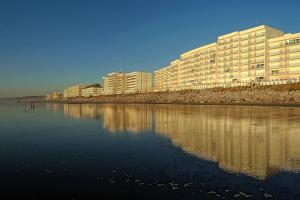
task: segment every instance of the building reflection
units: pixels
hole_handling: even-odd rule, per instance
[[[219,167],[231,172],[248,174],[248,175],[263,179],[280,171],[299,171],[300,167],[300,147],[296,144],[300,144],[300,116],[300,109],[261,107],[218,106],[182,106],[162,105],[157,105],[155,111],[155,131],[170,138],[174,144],[180,147],[185,151],[202,158],[213,161],[218,162]]]
[[[61,112],[63,110],[63,106],[65,105],[58,103],[46,103],[46,109],[51,110],[57,112]]]
[[[87,119],[100,119],[102,114],[102,108],[96,105],[92,104],[64,104],[64,114],[69,117],[77,119],[82,119],[80,118]]]
[[[101,105],[93,104],[64,104],[64,115],[77,119],[85,118],[84,119],[103,119],[103,127],[113,133],[128,131],[135,133],[139,133],[143,131],[148,129],[152,129],[152,110],[149,105],[142,105],[138,106],[134,105],[123,105],[105,104]]]
[[[179,147],[183,150],[200,158],[212,161],[217,162],[220,168],[235,173],[241,173],[263,179],[281,171],[287,171],[300,172],[300,108],[265,107],[227,106],[204,106],[182,105],[131,105],[123,104],[119,105],[113,104],[94,105],[88,104],[64,104],[64,114],[74,118],[85,118],[102,119],[104,128],[113,133],[128,131],[135,133],[140,133],[146,130],[152,130],[159,135],[170,138],[173,144]]]
[[[151,106],[147,105],[127,105],[123,104],[121,105],[104,105],[103,108],[103,126],[109,131],[114,133],[118,132],[129,131],[134,133],[138,133],[142,132],[146,130],[152,129],[152,111]]]

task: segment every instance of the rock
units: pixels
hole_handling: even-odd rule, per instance
[[[115,180],[111,179],[108,181],[112,184],[116,183],[115,182]]]
[[[184,184],[184,187],[187,187],[191,185],[192,183],[191,182],[189,183]]]
[[[54,173],[54,171],[49,169],[46,169],[45,172],[48,173]]]
[[[237,198],[241,197],[241,195],[239,194],[234,194],[234,196],[232,197]]]
[[[246,198],[252,197],[254,195],[250,195],[243,193],[245,192],[239,192],[240,195]]]
[[[205,193],[209,195],[210,194],[216,194],[216,192],[214,191],[208,191],[210,192]]]
[[[272,198],[274,196],[270,195],[272,194],[264,193],[264,197],[268,198]]]
[[[175,186],[170,187],[173,189],[171,190],[177,190],[179,188]]]

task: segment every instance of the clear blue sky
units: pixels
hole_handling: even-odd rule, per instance
[[[300,1],[272,1],[250,0],[246,1],[214,0],[207,1],[195,0],[102,0],[81,0],[0,0],[0,97],[27,95],[39,95],[54,90],[61,90],[65,87],[78,83],[89,83],[100,82],[102,75],[115,70],[131,71],[136,70],[152,71],[166,65],[172,60],[178,57],[180,53],[216,40],[217,36],[238,30],[264,24],[280,29],[286,32],[300,32]]]

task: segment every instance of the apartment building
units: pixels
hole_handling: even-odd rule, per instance
[[[282,31],[266,26],[260,26],[252,28],[246,30],[225,35],[218,38],[218,56],[219,78],[219,82],[223,83],[242,82],[252,82],[265,80],[269,80],[269,70],[268,47],[268,40],[272,38],[278,37],[283,35]]]
[[[126,86],[125,93],[140,93],[151,92],[152,90],[152,81],[153,83],[152,77],[152,73],[144,72],[137,72],[137,71],[135,72],[127,73],[125,77],[125,82]]]
[[[82,95],[83,84],[80,84],[64,89],[64,95],[63,93],[64,98],[68,98],[77,97],[83,96]]]
[[[64,97],[62,96],[64,95],[60,92],[51,92],[47,94],[46,95],[46,100],[57,99]]]
[[[179,60],[174,60],[176,61],[172,61],[169,69],[169,86],[170,90],[174,91],[177,90],[178,90],[179,82]]]
[[[90,85],[83,87],[82,92],[82,96],[84,97],[88,97],[101,96],[99,95],[103,94],[103,88],[99,85],[101,84],[93,84],[91,85]]]
[[[291,80],[300,78],[300,33],[296,34],[286,34],[280,37],[275,38],[269,40],[269,46],[270,66],[270,80]]]
[[[113,72],[106,75],[106,76],[102,78],[103,80],[104,95],[105,94],[121,94],[125,93],[125,73],[121,72]]]
[[[180,58],[174,61],[168,66],[155,71],[155,91],[179,90],[188,89],[199,89],[204,86],[217,87],[239,83],[245,83],[247,84],[264,81],[297,79],[300,80],[299,64],[300,60],[299,55],[299,34],[285,34],[281,31],[268,26],[263,25],[241,31],[238,31],[223,35],[218,37],[216,42],[191,50],[180,55]],[[289,74],[284,76],[284,73]]]
[[[138,93],[151,92],[153,86],[152,73],[144,72],[140,72],[136,71],[136,72],[127,73],[119,72],[113,72],[104,77],[103,78],[103,86],[104,94],[115,94],[134,93]]]
[[[156,71],[154,71],[155,77],[155,91],[165,91],[170,90],[171,86],[170,81],[170,76],[171,66],[167,66],[167,67],[162,68]]]
[[[196,89],[202,84],[208,84],[216,82],[216,43],[212,43],[195,49],[182,54],[181,54],[180,58],[179,75],[178,80],[179,78],[179,85],[178,85],[180,89]]]

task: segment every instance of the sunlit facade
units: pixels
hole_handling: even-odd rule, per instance
[[[103,88],[98,84],[92,84],[94,85],[90,85],[83,87],[82,92],[82,96],[85,97],[92,97],[99,96],[103,94]]]
[[[136,71],[136,72],[127,73],[119,72],[113,72],[104,77],[103,78],[104,94],[115,94],[134,93],[141,93],[150,92],[153,90],[153,86],[152,73],[144,72],[140,72]]]
[[[102,78],[103,80],[104,95],[105,94],[123,94],[125,91],[125,73],[121,72],[113,72],[106,75],[106,76]]]
[[[258,82],[267,82],[281,80],[290,81],[288,80],[300,81],[300,43],[299,45],[300,34],[285,34],[281,31],[268,26],[263,25],[241,31],[238,31],[217,37],[217,42],[206,45],[181,54],[179,59],[174,61],[168,66],[155,71],[155,91],[181,90],[186,89],[196,89],[217,87],[223,87],[227,85],[235,85],[250,84]]]
[[[180,89],[197,89],[200,85],[205,84],[209,84],[216,83],[216,43],[212,43],[184,53],[180,56],[179,73],[178,79],[179,85],[178,85]]]
[[[299,79],[300,73],[300,33],[296,34],[286,34],[280,37],[275,38],[269,40],[270,68],[270,79],[275,80],[286,80]]]
[[[60,92],[50,92],[52,93],[48,93],[46,96],[46,100],[51,100],[58,99],[63,97],[63,94]]]
[[[78,84],[80,85],[77,85],[64,89],[64,95],[63,93],[64,98],[80,97],[82,96],[82,94],[83,84]]]
[[[152,90],[152,81],[153,83],[152,77],[152,73],[146,72],[137,72],[139,71],[135,72],[127,73],[125,77],[125,82],[126,86],[125,93],[142,93],[151,92]]]
[[[165,91],[170,90],[171,85],[170,82],[170,76],[171,66],[167,66],[167,67],[162,68],[156,71],[154,71],[155,81],[155,87],[154,91]]]

